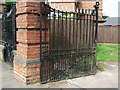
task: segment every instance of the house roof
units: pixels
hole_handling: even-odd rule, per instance
[[[120,25],[120,22],[118,22],[118,19],[120,19],[120,16],[119,18],[117,17],[109,17],[105,20],[107,21],[103,24],[105,25],[109,26],[108,25],[112,26],[116,26]]]

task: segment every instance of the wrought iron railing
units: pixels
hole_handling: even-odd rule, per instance
[[[62,80],[68,78],[72,78],[86,75],[95,74],[96,72],[96,47],[98,20],[98,6],[100,6],[96,3],[95,9],[93,10],[78,9],[77,12],[67,12],[54,9],[50,7],[50,6],[43,3],[41,3],[41,9],[40,22],[43,22],[40,27],[41,28],[43,28],[40,31],[40,49],[41,55],[40,53],[41,66],[40,71],[41,83],[46,83],[46,82]]]
[[[5,9],[2,16],[2,31],[3,29],[2,41],[4,44],[3,53],[3,57],[4,61],[10,63],[12,66],[14,58],[13,50],[17,49],[16,48],[16,6],[17,5],[13,4],[12,8],[9,12],[5,12],[8,10]]]

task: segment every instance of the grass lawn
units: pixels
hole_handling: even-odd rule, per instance
[[[118,44],[98,44],[97,51],[97,61],[118,61]]]

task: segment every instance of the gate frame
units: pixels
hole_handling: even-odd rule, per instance
[[[96,58],[96,51],[98,36],[98,12],[99,6],[99,2],[97,1],[93,7],[95,8],[93,13],[95,13],[95,22],[94,20],[95,26],[95,38],[93,42],[94,42],[94,46],[93,44],[94,47],[92,48],[95,48],[95,60]],[[45,54],[44,53],[42,50],[42,44],[43,46],[42,42],[42,38],[43,34],[42,36],[42,30],[39,32],[41,32],[40,35],[40,39],[41,37],[40,42],[40,53],[41,51],[40,55],[41,57],[40,58],[41,66],[40,70],[40,74],[45,72],[43,71],[42,73],[42,68],[41,70],[43,63],[42,64],[42,59],[45,60],[43,58],[45,57],[41,54]],[[47,11],[47,8],[46,9],[41,9],[41,12],[45,12],[49,12],[49,8],[50,10],[53,8],[49,7],[49,4],[48,6],[45,4],[48,9]],[[41,78],[41,83],[44,83],[51,82],[50,79],[49,79],[45,81],[43,79],[43,82]],[[97,68],[96,65],[96,60],[92,63],[94,63],[95,68]],[[42,17],[43,17],[41,13],[40,20],[42,23]],[[96,74],[97,70],[96,72],[96,69],[94,69],[94,73],[92,75]],[[53,9],[53,13],[55,13],[54,10],[56,9]],[[40,28],[42,28],[42,25],[40,25]],[[45,13],[47,14],[49,13]],[[44,8],[44,7],[43,6],[43,8]],[[66,13],[67,13],[67,12],[66,11]],[[94,15],[93,14],[93,16],[94,16]],[[49,52],[49,51],[48,50],[48,52]],[[44,68],[44,67],[43,66],[43,68]],[[42,76],[42,75],[41,74],[41,76]],[[43,76],[44,76],[44,75],[43,74]],[[53,77],[54,77],[54,76],[53,75]],[[54,80],[53,79],[53,81],[54,81]]]
[[[25,2],[18,2],[16,6],[17,8],[17,15],[16,22],[18,30],[17,33],[17,40],[18,44],[17,45],[17,49],[14,61],[14,73],[15,79],[16,79],[25,83],[28,84],[40,83],[40,69],[41,65],[40,60],[41,56],[40,58],[41,53],[40,52],[40,48],[42,48],[42,46],[40,46],[40,41],[42,41],[42,35],[40,35],[40,33],[42,30],[42,25],[40,22],[38,26],[38,21],[35,20],[38,19],[41,14],[40,9],[41,9],[39,5],[40,5],[40,2],[36,2],[36,0],[33,0],[33,2],[29,2],[32,0],[28,0]],[[38,33],[39,34],[41,38],[37,38],[38,37]],[[36,6],[31,8],[32,7],[30,5]],[[33,52],[36,52],[36,54],[33,54]],[[36,37],[37,39],[35,40]],[[33,22],[34,20],[34,24]],[[33,49],[34,47],[34,51]],[[25,9],[22,9],[23,8]],[[32,19],[33,18],[35,19]],[[97,22],[96,23],[97,25]]]

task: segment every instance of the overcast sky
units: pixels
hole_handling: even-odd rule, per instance
[[[106,15],[110,16],[111,17],[118,17],[118,3],[120,0],[103,0],[103,14]]]

